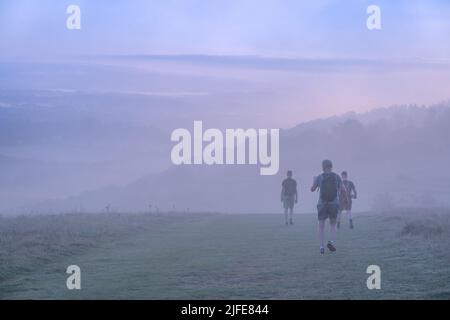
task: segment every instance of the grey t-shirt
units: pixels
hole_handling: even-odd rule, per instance
[[[341,188],[342,180],[340,176],[333,172],[330,173],[334,175],[335,175],[337,182],[337,188],[338,190],[336,199],[331,202],[328,203],[330,204],[334,204],[339,205],[339,189]],[[315,188],[320,187],[323,179],[324,173],[322,173],[314,178],[314,185],[313,185]],[[322,205],[324,202],[321,197],[319,194],[319,196],[318,205]]]

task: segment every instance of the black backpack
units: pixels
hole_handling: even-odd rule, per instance
[[[285,179],[283,184],[284,188],[284,195],[287,196],[294,196],[297,190],[297,185],[295,180],[293,179],[288,178],[286,179]]]
[[[336,174],[332,173],[324,173],[322,179],[322,181],[320,187],[320,195],[321,199],[325,202],[330,202],[334,201],[337,197],[338,193],[338,182]]]

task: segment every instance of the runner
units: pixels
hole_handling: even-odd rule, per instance
[[[333,166],[331,160],[324,160],[322,163],[323,173],[316,177],[315,177],[310,191],[314,192],[319,189],[320,193],[319,200],[317,205],[319,225],[320,249],[320,253],[324,255],[325,235],[325,223],[327,218],[329,219],[330,229],[329,240],[327,244],[328,249],[332,252],[336,251],[335,243],[336,229],[336,221],[339,210],[339,193],[342,192],[343,185],[340,176],[332,171]]]
[[[351,211],[352,209],[352,199],[357,199],[357,192],[354,183],[348,179],[348,173],[344,170],[341,175],[343,181],[343,185],[346,191],[345,194],[340,195],[340,209],[337,224],[337,228],[340,228],[340,223],[342,211],[346,211],[348,216],[350,229],[353,229],[354,227]]]
[[[292,171],[288,169],[287,174],[287,178],[283,180],[282,184],[281,199],[283,203],[284,210],[285,216],[285,222],[286,226],[293,225],[293,211],[294,203],[296,204],[298,202],[297,185],[296,181],[292,177]],[[289,221],[288,218],[288,211],[289,213]]]

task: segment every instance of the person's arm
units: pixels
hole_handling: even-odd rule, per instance
[[[295,203],[298,203],[298,194],[297,189],[297,185],[296,183],[295,194]]]
[[[343,183],[340,183],[339,190],[339,194],[344,196],[346,201],[349,201],[351,198],[351,196],[348,189],[347,189]]]
[[[348,200],[350,199],[349,189],[348,191],[347,189],[344,183],[343,183],[341,178],[337,175],[338,187],[338,194],[341,195],[345,196],[345,199]]]
[[[284,187],[283,185],[282,187],[281,194],[280,198],[282,202],[283,201],[285,188]]]
[[[313,182],[313,184],[311,188],[311,192],[315,192],[319,186],[318,183],[318,177],[314,177]]]
[[[354,197],[355,200],[357,197],[357,193],[354,183],[352,183],[352,186]]]

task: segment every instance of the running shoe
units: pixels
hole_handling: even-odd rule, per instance
[[[328,248],[331,252],[335,252],[336,250],[336,249],[332,242],[328,242],[327,246]]]

